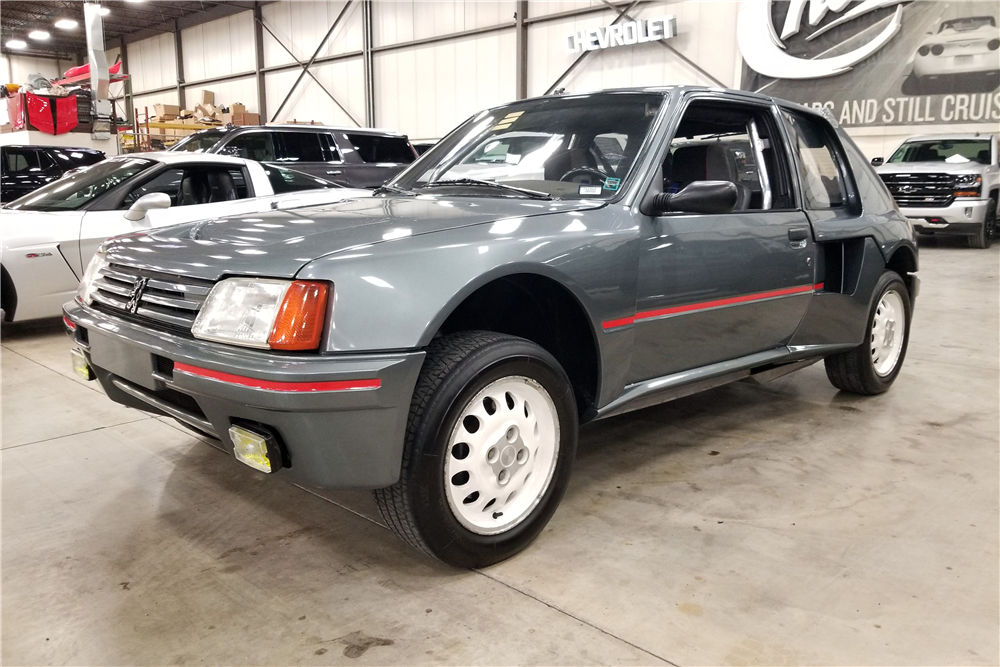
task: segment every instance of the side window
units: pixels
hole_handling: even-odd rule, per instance
[[[416,159],[408,140],[402,137],[390,137],[374,135],[349,133],[345,135],[351,143],[359,156],[365,163],[385,163],[408,164]]]
[[[284,144],[284,153],[282,161],[291,163],[314,162],[321,162],[325,161],[319,133],[311,132],[281,132],[281,138]]]
[[[44,170],[52,169],[57,166],[56,161],[48,151],[42,150],[38,150],[36,153],[38,161],[39,167]]]
[[[765,210],[791,207],[788,171],[780,150],[775,150],[777,139],[776,124],[769,109],[726,102],[696,100],[686,108],[663,164],[663,192],[677,193],[696,181],[729,181],[737,187],[737,201],[734,211]]]
[[[11,173],[26,172],[31,169],[37,167],[37,163],[34,150],[28,149],[7,149],[4,154],[4,170]]]
[[[794,113],[782,112],[789,126],[794,150],[799,166],[799,174],[804,199],[803,206],[808,209],[824,209],[842,206],[845,201],[845,190],[842,176],[838,167],[838,160],[829,133],[820,122]]]
[[[236,136],[225,145],[227,149],[232,149],[231,154],[246,159],[258,161],[274,161],[276,157],[272,136],[270,132],[253,132]]]
[[[181,181],[184,175],[184,169],[175,168],[165,170],[146,182],[131,189],[123,200],[121,208],[128,208],[137,200],[144,195],[151,193],[165,193],[171,198],[171,206],[178,206],[178,194]]]
[[[169,169],[157,175],[153,179],[134,188],[125,196],[121,208],[127,208],[143,195],[155,192],[165,193],[171,198],[171,206],[185,206],[220,202],[246,198],[249,196],[245,176],[240,168],[201,167],[203,166]]]

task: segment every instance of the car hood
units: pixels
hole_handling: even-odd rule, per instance
[[[561,201],[509,200],[485,198],[420,196],[352,199],[328,205],[248,215],[233,216],[173,226],[153,231],[117,237],[106,242],[105,248],[109,261],[146,269],[216,281],[226,275],[255,275],[291,279],[304,265],[321,257],[344,251],[419,235],[511,218],[524,218],[560,212],[599,208],[604,202],[593,200]]]
[[[880,174],[915,173],[946,173],[951,174],[981,172],[987,166],[974,161],[958,163],[951,163],[939,161],[931,162],[911,162],[884,164],[876,168],[876,172]]]

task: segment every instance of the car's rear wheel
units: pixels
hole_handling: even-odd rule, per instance
[[[439,338],[431,344],[411,404],[400,480],[393,486],[374,491],[375,502],[389,527],[403,540],[446,563],[460,567],[480,567],[504,560],[526,547],[546,525],[566,489],[576,448],[578,415],[572,387],[558,362],[540,346],[521,338],[489,332],[464,332]]]
[[[864,395],[872,395],[886,392],[898,375],[906,353],[911,315],[911,304],[907,288],[898,274],[887,270],[879,280],[876,290],[877,296],[871,307],[864,342],[852,350],[825,358],[825,364],[828,378],[833,385],[841,390]]]
[[[971,247],[982,249],[986,249],[990,247],[996,236],[996,215],[998,202],[996,197],[991,197],[988,202],[987,208],[981,228],[974,235],[969,238],[969,243]]]

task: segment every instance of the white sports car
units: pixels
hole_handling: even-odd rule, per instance
[[[947,20],[940,23],[937,33],[929,33],[912,57],[912,73],[903,85],[903,93],[916,94],[922,92],[984,92],[994,89],[1000,82],[1000,36],[995,18],[991,16],[975,16]]]
[[[370,191],[344,188],[322,179],[289,169],[234,157],[174,152],[160,152],[114,157],[51,183],[6,205],[0,212],[2,227],[2,257],[0,261],[0,304],[5,322],[59,316],[62,304],[74,297],[82,272],[102,242],[112,236],[227,215],[252,214],[269,210],[329,203],[352,197],[370,197]]]

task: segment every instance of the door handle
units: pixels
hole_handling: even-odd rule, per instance
[[[808,230],[805,228],[792,228],[788,230],[788,236],[789,240],[793,242],[797,242],[804,241],[808,239]]]
[[[325,172],[329,175],[339,175],[343,172],[340,170],[329,170]]]

